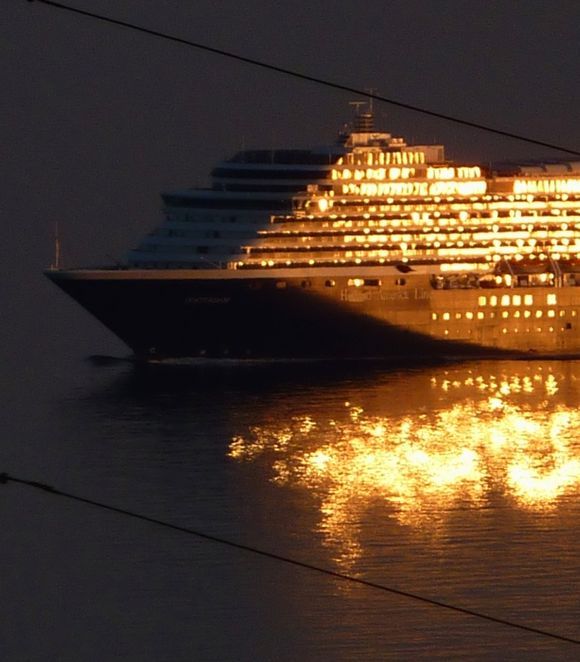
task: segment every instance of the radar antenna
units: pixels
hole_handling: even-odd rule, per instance
[[[355,117],[359,115],[360,113],[360,107],[365,105],[368,102],[362,101],[353,101],[349,102],[349,105],[353,106],[355,110]]]

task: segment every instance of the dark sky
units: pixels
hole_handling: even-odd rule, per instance
[[[3,0],[0,9],[0,65],[2,92],[1,222],[6,275],[0,291],[5,306],[18,284],[22,297],[56,297],[56,291],[42,283],[41,270],[51,262],[53,223],[60,222],[65,264],[100,263],[121,254],[159,220],[160,190],[203,183],[212,164],[242,147],[305,146],[328,143],[349,115],[348,95],[142,35],[25,0]],[[580,2],[576,0],[470,0],[264,1],[70,0],[71,4],[350,85],[375,88],[386,96],[580,150]],[[449,156],[473,160],[557,154],[451,125],[385,106],[376,109],[385,128],[414,140],[446,142]]]

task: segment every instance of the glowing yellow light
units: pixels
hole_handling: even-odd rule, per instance
[[[557,179],[545,177],[536,179],[518,179],[514,181],[513,186],[514,193],[522,194],[529,193],[567,193],[580,193],[580,178]]]
[[[450,396],[453,391],[465,398],[431,414],[388,416],[371,415],[362,408],[347,402],[343,411],[330,418],[298,416],[279,426],[253,427],[247,436],[232,438],[228,454],[237,461],[254,460],[259,456],[270,458],[274,481],[280,485],[290,484],[311,490],[320,500],[320,528],[329,542],[340,547],[336,562],[349,563],[363,552],[353,524],[377,501],[386,504],[388,515],[404,525],[429,529],[434,517],[444,517],[457,505],[480,508],[500,489],[519,507],[534,510],[554,509],[563,494],[580,491],[580,450],[576,442],[580,413],[575,405],[551,404],[558,392],[558,381],[552,373],[544,376],[540,372],[531,375],[431,377],[430,387]],[[546,394],[551,401],[540,406],[534,392],[536,388]],[[537,404],[531,409],[522,399],[528,392]],[[466,397],[465,391],[475,394],[477,399]]]

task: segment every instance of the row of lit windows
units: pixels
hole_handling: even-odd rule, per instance
[[[580,240],[580,223],[576,229],[561,229],[544,225],[519,227],[511,225],[500,227],[495,225],[475,228],[463,225],[451,228],[407,226],[403,228],[387,222],[379,222],[377,226],[371,227],[364,220],[359,222],[346,222],[342,227],[334,227],[340,224],[332,224],[332,228],[325,224],[320,225],[303,223],[286,224],[282,227],[274,226],[259,232],[262,236],[285,237],[289,236],[328,237],[347,237],[352,241],[366,238],[378,240],[382,237],[395,240],[399,237],[405,237],[405,241],[417,238],[442,241],[473,238],[477,240],[536,239],[560,239],[564,243],[574,243],[572,239]]]
[[[476,319],[495,319],[500,317],[504,319],[511,317],[518,319],[523,318],[529,319],[533,317],[538,319],[543,317],[554,318],[557,316],[555,310],[551,309],[545,311],[538,309],[534,311],[526,309],[522,311],[518,310],[512,312],[508,311],[502,311],[502,313],[477,311],[475,313],[471,311],[450,313],[450,312],[438,313],[434,312],[430,315],[433,321],[440,320],[447,321],[453,319],[458,320],[465,319],[469,320]],[[558,312],[558,317],[565,317],[567,313],[564,309]],[[577,310],[571,310],[569,316],[577,317]]]
[[[406,251],[404,255],[399,251],[353,251],[319,254],[307,252],[298,255],[294,253],[276,253],[275,259],[264,259],[263,254],[251,256],[238,263],[238,266],[260,266],[265,267],[315,265],[319,266],[330,265],[385,265],[400,262],[416,265],[431,264],[445,266],[450,270],[452,264],[456,264],[464,270],[468,268],[472,271],[487,269],[490,262],[499,263],[502,258],[499,254],[494,255],[476,256],[470,257],[456,250],[452,253],[448,251]],[[538,257],[540,261],[545,261],[548,257],[542,253],[538,256],[532,254],[528,256],[530,260]],[[573,278],[573,274],[569,274],[569,285],[580,284]],[[524,259],[522,255],[516,254],[511,256],[516,260]],[[557,256],[552,253],[552,257],[555,261],[567,256]]]
[[[387,220],[393,223],[407,223],[411,221],[425,225],[433,224],[448,225],[455,225],[459,222],[480,225],[484,223],[494,222],[503,224],[508,223],[536,223],[540,221],[552,225],[572,223],[577,222],[580,211],[577,203],[574,209],[568,211],[563,210],[557,216],[552,209],[545,208],[535,211],[525,210],[525,213],[518,214],[511,210],[483,213],[475,211],[470,207],[466,210],[451,210],[443,207],[441,212],[425,211],[425,207],[418,203],[406,206],[402,209],[394,205],[371,205],[359,203],[332,208],[331,210],[314,214],[304,212],[287,216],[274,216],[275,222],[290,222],[302,219],[319,222],[327,219],[341,221],[358,220],[362,218],[368,221],[373,220]]]
[[[418,213],[416,218],[404,218],[405,214],[388,213],[380,214],[375,212],[367,207],[357,207],[346,210],[342,214],[310,216],[297,216],[290,219],[275,219],[276,223],[303,221],[311,221],[319,225],[328,219],[334,221],[338,227],[347,226],[353,221],[361,221],[370,226],[372,221],[377,225],[401,226],[406,227],[414,224],[422,228],[426,226],[439,226],[444,227],[464,224],[476,227],[485,226],[496,223],[496,228],[505,227],[518,227],[524,229],[542,224],[548,227],[561,227],[565,230],[574,226],[578,229],[578,210],[574,210],[573,214],[564,218],[555,218],[546,213],[542,213],[514,218],[504,214],[489,217],[466,214],[463,218],[457,216],[433,218],[421,218]],[[386,224],[380,222],[386,220]]]
[[[369,221],[350,221],[319,224],[301,223],[287,223],[272,226],[259,232],[263,236],[286,236],[305,235],[313,237],[324,236],[352,236],[354,241],[357,236],[376,237],[384,236],[397,237],[403,232],[410,238],[427,238],[432,241],[445,241],[450,239],[503,240],[509,239],[516,240],[523,245],[526,241],[550,240],[554,244],[556,239],[565,244],[580,243],[580,223],[574,227],[564,224],[550,226],[544,223],[533,226],[524,224],[520,226],[508,225],[481,225],[477,227],[466,223],[446,228],[438,226],[419,226],[413,222],[395,223],[388,221],[377,221],[374,225]]]
[[[402,227],[417,226],[423,228],[427,226],[452,227],[462,224],[479,228],[494,225],[494,230],[503,227],[530,229],[541,224],[547,228],[560,227],[565,230],[574,228],[580,229],[579,221],[580,209],[572,210],[569,215],[564,213],[556,218],[547,208],[537,212],[528,212],[522,216],[501,212],[495,212],[484,214],[471,211],[452,212],[446,211],[443,215],[438,212],[432,213],[421,211],[410,212],[411,209],[416,209],[421,205],[412,205],[407,213],[392,207],[386,209],[381,207],[379,212],[375,206],[365,205],[339,210],[340,213],[308,214],[297,212],[293,215],[273,216],[273,222],[278,225],[295,225],[301,222],[311,223],[316,227],[351,227],[356,224],[360,227]]]
[[[500,208],[507,206],[515,209],[520,208],[524,209],[542,207],[548,204],[553,204],[560,208],[567,208],[576,206],[578,195],[573,195],[571,200],[567,194],[559,195],[530,196],[522,195],[503,195],[497,194],[474,194],[468,198],[471,203],[482,205],[486,208]],[[453,195],[445,196],[434,196],[427,200],[424,196],[417,197],[407,196],[397,198],[393,196],[358,196],[335,197],[335,201],[341,204],[350,204],[363,201],[367,204],[371,202],[371,197],[374,204],[380,204],[384,203],[391,204],[414,204],[416,200],[431,204],[466,203],[466,198],[456,199]],[[334,190],[330,196],[334,198]]]
[[[528,213],[535,209],[557,216],[566,214],[567,209],[578,214],[578,198],[567,202],[537,202],[531,204],[525,201],[517,202],[509,199],[494,203],[482,202],[481,196],[464,197],[460,199],[450,197],[444,198],[419,196],[399,198],[380,196],[375,197],[351,196],[340,197],[332,195],[328,198],[323,198],[330,203],[330,212],[326,209],[320,210],[320,204],[317,205],[316,211],[320,211],[325,215],[333,214],[372,212],[391,213],[399,211],[419,213],[424,210],[436,210],[440,212],[462,208],[468,212],[475,211],[491,212],[493,215],[517,217],[523,212]],[[308,209],[316,209],[309,205]]]
[[[426,212],[409,214],[410,218],[401,218],[402,214],[378,214],[365,206],[350,213],[346,213],[318,216],[310,214],[306,216],[274,216],[274,223],[295,223],[302,220],[315,221],[319,224],[321,218],[330,218],[333,222],[332,227],[373,226],[387,227],[385,226],[404,227],[413,225],[430,226],[436,224],[442,227],[455,226],[459,223],[476,226],[487,225],[492,221],[496,223],[493,227],[494,231],[517,219],[520,229],[531,229],[539,223],[549,226],[559,226],[564,230],[569,229],[577,218],[577,209],[571,217],[563,213],[567,220],[563,222],[561,218],[553,218],[553,211],[545,210],[543,214],[538,212],[528,213],[524,216],[514,213],[501,213],[495,212],[488,215],[476,215],[465,212],[460,213],[456,216],[444,217],[437,213],[433,213],[433,218]],[[358,216],[360,220],[354,220],[352,216]],[[323,222],[322,226],[328,226],[328,222]],[[576,222],[576,230],[580,227]]]
[[[330,246],[328,250],[324,251],[320,248],[313,250],[307,250],[308,247],[297,247],[293,250],[282,250],[272,247],[250,248],[256,262],[262,255],[275,253],[278,261],[287,261],[298,262],[297,253],[302,255],[303,259],[315,259],[319,261],[327,261],[333,258],[338,262],[340,258],[346,258],[347,263],[353,261],[357,264],[367,263],[372,261],[399,260],[413,263],[424,260],[435,262],[443,260],[447,262],[460,261],[478,262],[484,265],[486,261],[499,263],[503,258],[512,258],[518,261],[524,259],[524,255],[531,260],[547,261],[549,257],[546,253],[535,254],[530,252],[508,247],[494,248],[450,248],[428,249],[397,248],[393,247],[376,250],[346,250]],[[552,253],[550,257],[554,260],[569,259],[566,255],[559,253]]]
[[[408,149],[408,151],[395,151],[391,152],[379,151],[349,152],[341,159],[336,164],[341,165],[345,162],[351,165],[388,165],[392,164],[401,165],[425,164],[425,153],[421,151],[417,151]]]
[[[475,221],[499,219],[516,219],[520,221],[535,221],[539,218],[543,218],[547,221],[557,223],[563,219],[554,217],[565,217],[565,220],[572,220],[579,214],[578,201],[563,208],[556,208],[546,205],[525,206],[521,209],[514,208],[515,204],[505,208],[489,208],[488,206],[475,203],[437,204],[427,203],[420,200],[412,204],[395,204],[389,205],[379,204],[358,203],[347,216],[344,203],[340,209],[332,209],[322,214],[306,213],[302,209],[290,214],[278,214],[274,216],[276,222],[290,221],[295,220],[297,216],[311,220],[323,218],[329,218],[333,220],[351,218],[357,215],[369,218],[371,214],[378,218],[402,222],[406,220],[422,221],[428,223],[438,222],[444,224],[458,220],[465,221]],[[310,208],[310,200],[304,208]]]
[[[462,226],[449,231],[442,231],[438,228],[407,228],[401,233],[401,229],[387,228],[374,229],[364,228],[359,229],[343,228],[332,231],[302,225],[298,227],[289,227],[260,230],[258,235],[273,240],[292,240],[296,237],[306,240],[315,240],[321,242],[332,242],[338,240],[346,242],[421,241],[455,243],[459,241],[501,244],[508,243],[524,246],[546,245],[580,246],[580,225],[577,231],[548,230],[537,228],[531,231],[510,228],[498,231],[488,228],[484,231],[472,231]]]
[[[553,333],[556,329],[552,326],[547,327],[530,327],[522,328],[516,327],[509,329],[504,326],[501,330],[502,334],[512,333],[516,334],[521,333],[540,333],[546,332]],[[568,324],[564,327],[560,327],[560,331],[564,331],[569,330],[572,328],[570,324]],[[443,333],[447,336],[451,333],[449,329],[444,329]],[[472,335],[472,330],[468,330],[468,335]]]
[[[480,197],[474,196],[468,199],[426,199],[425,197],[407,198],[380,197],[371,199],[367,197],[338,198],[332,190],[327,200],[334,205],[338,205],[341,209],[335,209],[329,213],[340,211],[349,206],[357,206],[364,211],[394,213],[392,212],[409,213],[432,212],[435,217],[442,212],[453,212],[462,211],[471,213],[480,211],[482,215],[495,216],[520,216],[522,212],[526,214],[533,214],[535,210],[549,211],[556,215],[561,214],[565,215],[567,210],[578,211],[578,195],[571,200],[558,200],[546,199],[530,202],[523,198],[515,200],[505,199],[490,202]],[[322,198],[309,196],[304,198],[304,209],[308,208],[319,209],[318,201]]]
[[[487,238],[488,233],[494,239],[500,232],[503,237],[526,238],[533,234],[538,234],[542,239],[549,236],[571,238],[575,237],[580,230],[580,222],[574,226],[567,224],[515,224],[490,225],[463,223],[461,225],[451,224],[453,227],[440,227],[447,224],[440,223],[436,226],[431,224],[419,225],[413,221],[372,220],[323,222],[324,223],[306,223],[300,218],[300,222],[286,223],[275,225],[270,229],[265,229],[260,232],[264,235],[283,236],[307,233],[311,236],[323,235],[340,236],[349,233],[355,235],[377,235],[384,234],[393,235],[403,230],[410,234],[428,235],[433,238],[443,239],[459,234],[471,233],[476,238]],[[442,234],[439,238],[436,233]]]
[[[559,253],[580,253],[580,236],[575,242],[571,243],[565,238],[560,245],[557,239],[546,241],[538,241],[534,239],[513,241],[507,238],[503,241],[496,239],[490,239],[478,241],[468,235],[463,235],[465,239],[455,239],[447,237],[445,241],[430,240],[428,235],[423,237],[408,235],[393,235],[389,237],[385,235],[361,236],[325,237],[311,237],[307,236],[289,237],[269,237],[258,244],[257,249],[284,251],[290,251],[304,248],[310,250],[325,250],[331,248],[338,250],[346,249],[348,244],[354,243],[360,245],[356,248],[371,248],[381,247],[391,250],[404,250],[408,248],[417,249],[444,248],[451,249],[464,248],[466,253],[476,251],[480,255],[484,255],[491,250],[514,252],[530,253],[536,250],[548,250]]]
[[[506,294],[499,297],[495,295],[478,297],[478,305],[484,307],[488,305],[493,307],[498,305],[505,306],[513,305],[518,306],[522,304],[529,306],[533,304],[534,298],[532,294],[527,294],[523,295],[515,294],[512,295]],[[557,305],[557,295],[554,293],[548,293],[546,296],[546,305]]]

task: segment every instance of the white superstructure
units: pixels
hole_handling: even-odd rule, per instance
[[[323,189],[331,186],[329,175],[331,168],[344,152],[342,145],[338,144],[329,147],[309,150],[248,150],[239,152],[232,158],[217,165],[211,172],[211,188],[203,189],[196,188],[179,190],[162,194],[165,218],[163,223],[142,240],[138,247],[129,252],[127,261],[130,267],[151,268],[194,268],[225,267],[228,262],[240,255],[241,247],[255,238],[257,231],[267,225],[271,215],[292,211],[292,197],[314,183]]]

